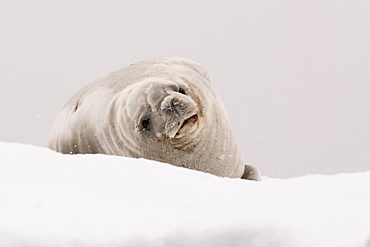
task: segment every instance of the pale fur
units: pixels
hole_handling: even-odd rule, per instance
[[[51,130],[48,144],[49,148],[65,154],[92,153],[97,153],[149,159],[206,172],[223,177],[239,178],[244,176],[244,163],[241,151],[232,133],[227,114],[223,105],[211,85],[211,78],[208,72],[198,64],[182,58],[175,58],[171,57],[139,62],[112,73],[89,84],[76,93],[67,103],[59,114]],[[251,179],[258,180],[259,176],[254,175]]]

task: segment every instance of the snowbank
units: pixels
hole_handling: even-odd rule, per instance
[[[220,178],[207,174],[147,160],[99,155],[62,155],[44,148],[20,144],[0,143],[0,246],[337,246],[370,246],[370,172],[329,176],[313,175],[289,179],[267,179],[257,182],[234,179]]]

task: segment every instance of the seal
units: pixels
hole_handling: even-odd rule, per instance
[[[211,85],[211,78],[207,70],[197,63],[182,58],[168,57],[135,63],[99,79],[89,84],[76,93],[66,104],[58,115],[49,135],[48,148],[66,154],[103,154],[150,159],[213,174],[220,177],[241,178],[256,180],[261,179],[258,170],[254,167],[249,165],[245,166],[240,148],[232,132],[226,111],[219,97]]]

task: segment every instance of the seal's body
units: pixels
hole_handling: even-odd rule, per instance
[[[135,63],[95,81],[83,88],[70,99],[59,114],[51,130],[48,147],[64,154],[72,154],[97,153],[149,159],[210,173],[222,177],[243,178],[258,180],[259,176],[258,170],[250,166],[245,167],[241,151],[232,133],[226,112],[219,98],[211,86],[211,79],[207,71],[196,63],[180,58],[162,58]]]

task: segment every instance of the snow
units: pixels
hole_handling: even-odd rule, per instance
[[[275,179],[265,178],[259,182],[216,177],[212,175],[143,159],[98,155],[63,155],[44,148],[28,145],[12,143],[0,143],[0,246],[304,246],[370,246],[370,172],[330,175],[308,175],[301,177],[286,179]]]

